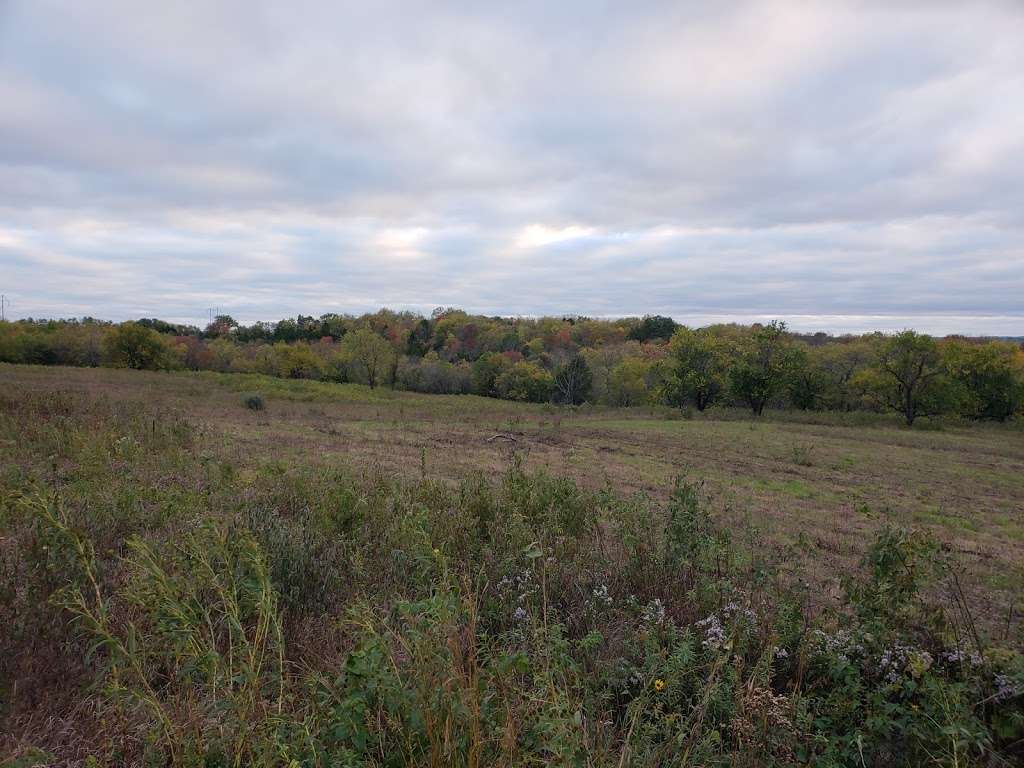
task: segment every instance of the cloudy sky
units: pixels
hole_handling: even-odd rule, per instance
[[[117,320],[145,316],[200,322],[212,306],[246,321],[304,314],[452,305],[489,313],[669,314],[686,322],[782,317],[798,328],[837,330],[913,327],[933,332],[1024,334],[1024,2],[583,2],[184,2],[0,0],[0,290],[9,298],[8,317],[92,315]]]

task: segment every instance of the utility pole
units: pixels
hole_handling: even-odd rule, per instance
[[[0,294],[0,322],[6,322],[5,307],[9,305],[9,300],[7,300],[5,295]]]

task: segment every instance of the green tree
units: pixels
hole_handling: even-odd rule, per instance
[[[647,315],[633,328],[629,331],[628,338],[632,340],[643,341],[649,341],[655,339],[670,339],[678,326],[672,318],[658,315]]]
[[[222,314],[216,316],[206,327],[203,333],[207,338],[217,338],[227,336],[235,328],[239,325],[230,315]],[[158,327],[157,330],[163,330]]]
[[[105,348],[108,360],[116,367],[156,370],[173,367],[174,358],[162,335],[151,329],[133,322],[125,322],[115,327],[105,339]]]
[[[792,343],[787,334],[785,322],[774,321],[766,325],[756,325],[739,340],[729,372],[730,388],[734,396],[748,404],[754,414],[760,416],[765,407],[787,382],[794,363],[794,353]]]
[[[874,357],[874,347],[868,338],[859,338],[826,344],[812,349],[810,354],[816,366],[825,378],[825,389],[820,398],[825,408],[846,411],[851,411],[859,405],[858,394],[852,383],[857,374],[873,363]]]
[[[659,366],[653,361],[637,357],[627,357],[610,370],[607,385],[610,403],[617,406],[634,406],[648,403],[651,399],[651,393],[656,389],[658,381],[657,369]]]
[[[390,370],[396,351],[390,343],[369,329],[361,328],[345,335],[339,345],[341,357],[356,377],[366,382],[371,388],[375,388],[378,382]]]
[[[939,346],[931,336],[906,330],[895,335],[882,339],[878,345],[873,368],[863,371],[857,375],[855,382],[868,398],[880,406],[900,413],[909,427],[919,416],[939,414],[953,407],[956,395],[950,379],[944,375],[944,367]]]
[[[510,367],[513,363],[504,355],[496,352],[481,356],[472,364],[471,381],[472,393],[489,397],[499,397],[495,384],[499,375]]]
[[[669,357],[666,363],[666,374],[663,390],[663,397],[668,404],[680,407],[692,402],[701,412],[716,400],[724,388],[725,367],[721,342],[716,337],[702,330],[693,330],[681,325],[674,333],[669,344]]]
[[[801,347],[796,347],[793,351],[786,386],[791,403],[796,407],[802,410],[809,410],[817,408],[820,404],[828,386],[827,376],[819,366],[815,357],[811,355],[808,349]]]
[[[421,357],[425,355],[430,349],[430,345],[433,334],[433,329],[429,320],[425,319],[420,319],[412,329],[409,335],[407,343],[407,352],[410,356]]]
[[[240,357],[240,351],[238,346],[229,339],[221,337],[213,340],[208,343],[207,348],[209,352],[209,365],[213,370],[225,372],[233,370],[235,366],[235,361]]]
[[[531,362],[519,361],[497,376],[495,383],[495,388],[499,397],[512,400],[535,402],[544,402],[550,400],[554,384],[552,375],[539,366]]]
[[[302,379],[318,378],[323,372],[323,365],[321,361],[313,352],[307,342],[301,342],[290,344],[283,342],[279,342],[273,345],[273,361],[275,374],[283,378]]]
[[[976,418],[1004,421],[1020,409],[1024,398],[1024,361],[1017,347],[1012,344],[1001,342],[974,344],[964,341],[956,340],[945,344],[942,350],[946,370],[965,389],[962,407],[965,415]]]
[[[590,394],[593,381],[593,376],[589,366],[581,354],[576,354],[566,363],[558,367],[553,379],[556,398],[559,402],[574,405],[578,405],[586,401]]]

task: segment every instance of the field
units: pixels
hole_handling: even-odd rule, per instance
[[[866,414],[776,413],[754,421],[744,413],[725,409],[698,415],[658,409],[555,408],[466,396],[420,395],[359,386],[275,379],[255,375],[166,373],[2,365],[0,455],[3,489],[10,497],[57,491],[81,525],[93,531],[99,558],[125,554],[125,537],[141,533],[160,539],[210,510],[230,508],[231,498],[262,500],[260,508],[294,519],[309,493],[328,494],[334,478],[352,477],[356,487],[375,482],[433,483],[465,498],[466,482],[497,482],[512,469],[572,480],[595,501],[606,492],[624,499],[647,497],[658,507],[667,503],[677,476],[694,483],[716,527],[728,533],[732,561],[752,584],[754,568],[770,568],[774,582],[802,590],[808,616],[824,615],[842,605],[846,579],[859,575],[861,560],[883,526],[922,531],[938,544],[954,577],[935,581],[925,589],[933,600],[957,606],[957,622],[990,644],[1019,647],[1024,581],[1024,434],[1019,425],[970,425],[951,421],[904,428],[886,417]],[[76,731],[101,711],[83,712],[74,687],[64,689],[53,676],[85,685],[90,665],[57,663],[67,642],[53,615],[35,620],[18,613],[0,617],[38,635],[28,646],[12,640],[5,650],[5,712],[12,735],[5,748],[24,755],[29,743],[77,757],[96,747]],[[284,632],[303,665],[343,652],[351,638],[311,610],[297,611]],[[37,571],[52,580],[55,566],[25,565],[11,549],[26,546],[24,518],[12,502],[4,519],[10,527],[0,544],[7,576]],[[255,411],[242,404],[245,393],[259,393],[266,407]],[[19,589],[12,585],[5,610],[15,610]],[[142,731],[130,714],[120,733]],[[105,746],[128,754],[139,745]],[[124,576],[110,575],[112,585],[123,584]],[[175,443],[178,428],[189,436]]]
[[[527,466],[571,477],[588,488],[612,487],[627,494],[641,491],[663,499],[676,475],[705,481],[716,513],[723,522],[784,558],[797,554],[809,561],[827,586],[857,562],[873,530],[886,521],[929,531],[959,556],[977,610],[996,626],[1018,620],[1010,611],[1024,584],[1024,432],[1018,427],[965,425],[907,430],[894,419],[863,414],[806,416],[803,423],[791,412],[753,422],[743,410],[687,419],[670,410],[625,409],[571,410],[468,396],[435,396],[316,382],[289,381],[253,375],[169,374],[111,370],[4,367],[4,379],[12,388],[36,392],[52,390],[139,403],[155,412],[171,411],[204,426],[201,451],[244,472],[268,463],[418,474],[457,480],[473,472],[500,473],[509,463],[510,450],[522,453]],[[253,413],[241,405],[244,392],[263,392],[268,408]]]

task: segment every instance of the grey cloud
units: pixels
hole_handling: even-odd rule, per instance
[[[94,313],[116,319],[142,314],[199,321],[212,303],[248,320],[311,312],[453,304],[488,312],[621,314],[654,311],[695,318],[774,316],[835,329],[916,325],[932,331],[1024,333],[1024,97],[1024,8],[1015,3],[515,3],[179,3],[143,6],[133,2],[65,3],[16,0],[0,6],[0,279],[17,315]]]

